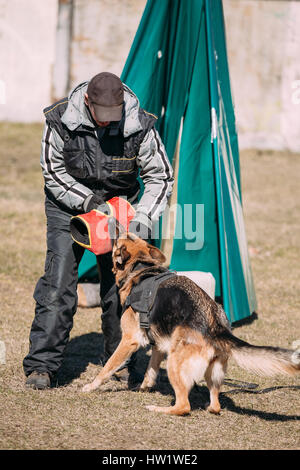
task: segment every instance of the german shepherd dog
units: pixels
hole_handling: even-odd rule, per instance
[[[223,309],[192,281],[184,276],[176,275],[161,282],[154,302],[151,316],[150,331],[155,343],[144,379],[140,387],[140,391],[146,391],[154,387],[161,362],[167,353],[167,371],[169,380],[175,392],[176,400],[174,406],[163,407],[147,406],[149,410],[168,414],[181,415],[190,413],[189,392],[194,384],[205,378],[210,394],[209,413],[220,414],[219,392],[225,375],[227,363],[231,357],[243,368],[262,375],[270,376],[278,373],[292,375],[300,371],[300,352],[266,346],[254,346],[234,336],[230,330],[230,325]],[[123,232],[118,234],[113,242],[113,270],[119,290],[121,304],[123,305],[133,286],[137,284],[144,269],[134,269],[142,263],[153,266],[153,272],[167,260],[161,251],[135,235]],[[130,356],[141,347],[150,343],[145,329],[140,327],[139,314],[130,306],[124,312],[121,318],[122,339],[118,347],[92,383],[85,385],[82,390],[88,392],[96,389],[111,377]]]

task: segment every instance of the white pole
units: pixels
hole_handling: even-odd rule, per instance
[[[56,35],[55,60],[53,75],[53,91],[52,93],[53,101],[59,100],[67,95],[69,91],[70,71],[70,57],[71,45],[72,27],[73,5],[73,0],[59,0],[58,9],[58,13]]]

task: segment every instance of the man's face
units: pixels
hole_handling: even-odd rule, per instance
[[[94,120],[99,127],[107,127],[110,123],[110,121],[104,121],[106,122],[98,121],[96,116],[95,111],[92,105],[89,101],[87,93],[85,93],[85,104],[88,106],[92,116]]]

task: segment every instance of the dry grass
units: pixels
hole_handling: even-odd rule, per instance
[[[242,371],[231,363],[227,376],[232,379],[254,382],[259,386],[252,392],[226,385],[221,396],[222,416],[209,415],[204,409],[208,396],[204,383],[198,386],[191,392],[192,414],[183,418],[157,415],[145,410],[145,405],[154,403],[168,405],[173,399],[173,393],[162,372],[157,389],[153,394],[143,394],[127,391],[123,385],[109,382],[102,391],[82,396],[79,388],[95,375],[102,343],[99,309],[80,309],[76,316],[64,364],[59,375],[59,386],[48,391],[40,392],[25,389],[22,362],[28,347],[28,338],[34,310],[32,295],[35,284],[43,269],[45,245],[45,218],[43,208],[42,178],[39,166],[39,153],[41,126],[9,124],[1,123],[0,128],[0,142],[1,187],[0,206],[2,215],[0,257],[0,292],[1,298],[0,339],[5,341],[7,352],[6,365],[0,365],[0,449],[299,449],[299,378],[262,379]],[[300,338],[299,323],[299,238],[299,190],[300,156],[280,153],[247,151],[241,153],[244,204],[247,231],[259,307],[257,321],[234,329],[237,335],[250,342],[291,347],[292,342]],[[145,366],[147,356],[143,351],[140,356],[141,366]]]

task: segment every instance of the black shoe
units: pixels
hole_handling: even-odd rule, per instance
[[[48,373],[44,372],[40,372],[34,371],[28,376],[26,381],[25,383],[26,387],[35,389],[42,390],[50,388],[50,377]]]
[[[129,377],[129,372],[127,367],[125,367],[115,372],[112,377],[112,380],[116,380],[115,381],[128,383]]]
[[[143,381],[144,376],[135,369],[133,369],[125,367],[119,370],[113,374],[112,379],[120,382],[127,383],[130,390],[134,390],[139,388],[139,387]]]
[[[134,368],[134,369],[129,371],[128,385],[128,389],[134,391],[140,390],[139,389],[141,384],[142,384],[144,377],[144,375],[142,374]]]

